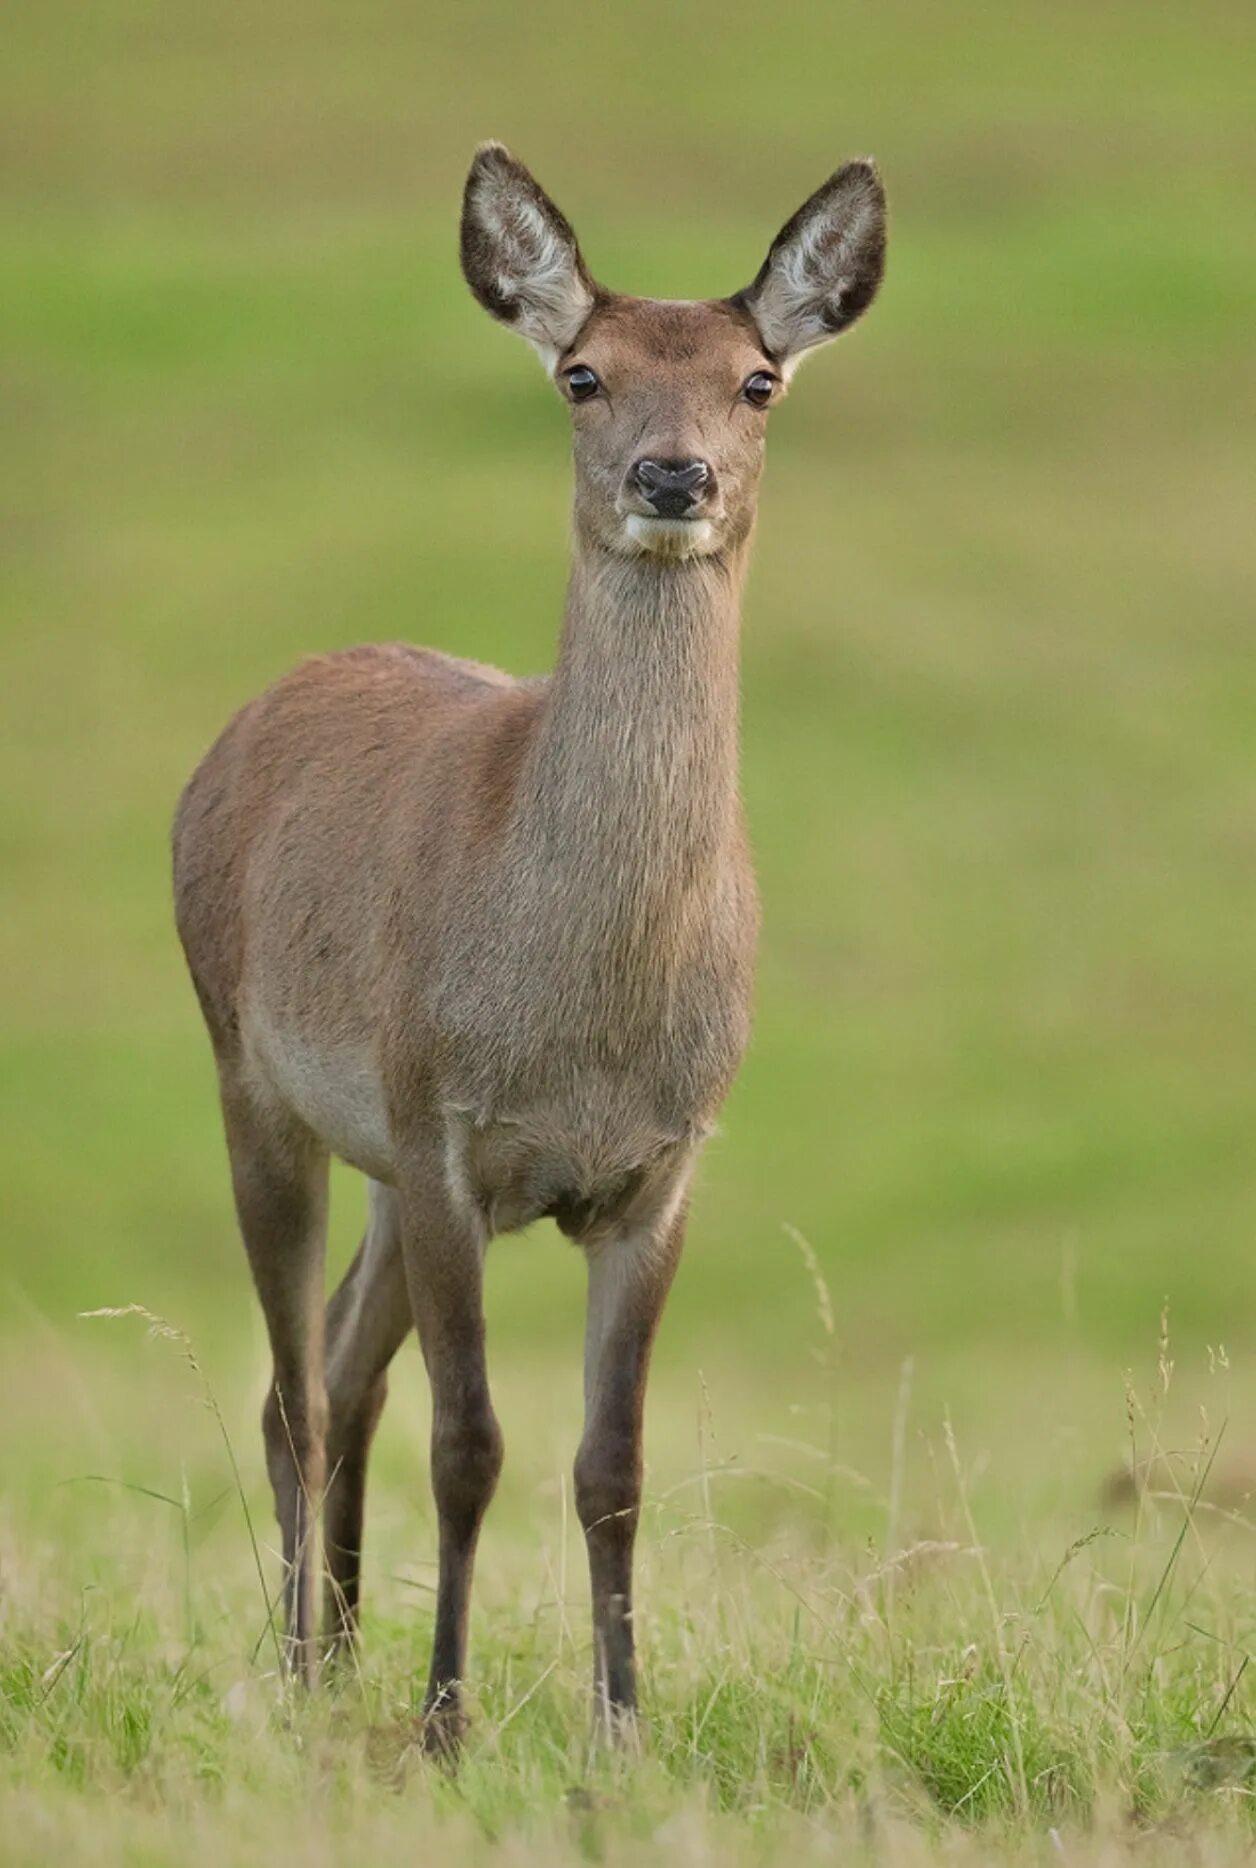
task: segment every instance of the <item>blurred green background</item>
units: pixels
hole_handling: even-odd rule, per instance
[[[660,1345],[654,1457],[691,1438],[701,1369],[715,1416],[786,1437],[799,1409],[836,1404],[834,1434],[875,1471],[887,1465],[899,1371],[914,1359],[913,1420],[951,1407],[966,1443],[991,1448],[1004,1484],[1090,1486],[1121,1450],[1124,1367],[1153,1365],[1164,1297],[1187,1398],[1220,1339],[1237,1371],[1256,1340],[1256,797],[1251,420],[1256,263],[1251,9],[1237,4],[802,5],[777,16],[746,4],[343,6],[60,5],[11,11],[0,78],[3,529],[0,1386],[11,1456],[55,1479],[110,1375],[118,1463],[141,1471],[165,1390],[134,1342],[75,1321],[84,1307],[139,1300],[184,1325],[251,1432],[262,1362],[260,1328],[231,1216],[210,1059],[168,912],[167,825],[180,784],[232,709],[306,653],[399,636],[532,672],[550,665],[566,570],[566,416],[528,352],[473,306],[456,267],[458,191],[475,141],[505,139],[554,191],[608,283],[647,294],[703,296],[744,284],[781,221],[843,157],[875,153],[894,209],[889,278],[867,323],[804,371],[774,426],[745,630],[745,782],[766,910],[755,1042],[703,1171],[688,1253]],[[514,1398],[573,1446],[583,1278],[573,1253],[543,1226],[491,1254],[491,1345],[509,1444]],[[363,1193],[347,1173],[336,1184],[335,1261],[357,1239]],[[384,1438],[416,1447],[422,1396],[413,1368]],[[792,1228],[810,1242],[833,1294],[831,1344]]]

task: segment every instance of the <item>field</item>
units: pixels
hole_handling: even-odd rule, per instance
[[[571,14],[555,6],[219,8],[22,4],[7,24],[0,82],[0,380],[3,384],[0,1024],[0,1859],[10,1863],[669,1862],[1227,1862],[1251,1855],[1256,1434],[1256,683],[1252,682],[1253,94],[1247,9],[1219,0],[1194,15],[1141,5],[803,7],[782,26],[740,3]],[[267,1599],[277,1583],[258,1419],[266,1371],[261,1326],[232,1224],[209,1056],[169,920],[166,827],[181,781],[231,710],[304,653],[400,636],[530,672],[549,665],[566,567],[566,419],[531,357],[473,306],[456,269],[457,194],[475,141],[506,139],[554,191],[611,284],[678,297],[744,284],[784,216],[847,154],[878,155],[894,207],[888,285],[865,325],[805,370],[774,425],[745,629],[744,781],[766,911],[754,1045],[701,1174],[688,1250],[655,1358],[640,1588],[648,1738],[640,1760],[589,1752],[586,1588],[567,1475],[579,1428],[580,1262],[547,1226],[492,1250],[489,1344],[508,1465],[482,1544],[473,1639],[474,1733],[456,1782],[418,1763],[407,1740],[427,1658],[434,1551],[422,1372],[412,1344],[400,1357],[373,1480],[363,1670],[307,1707],[277,1689]],[[334,1184],[333,1268],[357,1241],[363,1193],[347,1171]],[[81,1312],[140,1304],[167,1329]],[[1140,1504],[1120,1474],[1160,1451]]]

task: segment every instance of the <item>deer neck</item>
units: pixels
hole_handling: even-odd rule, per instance
[[[562,911],[572,922],[628,937],[671,936],[693,921],[696,898],[719,887],[722,869],[738,837],[739,623],[745,554],[670,564],[646,557],[621,558],[596,548],[578,546],[568,592],[560,651],[522,788],[530,840],[547,873],[562,872]]]

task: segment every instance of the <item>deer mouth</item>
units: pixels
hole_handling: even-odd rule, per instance
[[[642,550],[664,556],[698,555],[712,549],[715,531],[710,519],[700,514],[681,517],[669,517],[634,513],[626,516],[624,524],[627,537]]]

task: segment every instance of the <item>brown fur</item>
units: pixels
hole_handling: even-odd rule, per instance
[[[738,611],[762,454],[764,415],[740,396],[748,375],[772,366],[755,331],[753,292],[731,302],[659,305],[593,289],[569,227],[526,173],[494,145],[471,170],[464,213],[464,264],[478,297],[550,355],[560,383],[577,364],[598,373],[599,396],[574,407],[576,478],[573,567],[557,667],[550,681],[517,682],[493,670],[407,646],[364,647],[307,662],[237,714],[195,773],[180,804],[174,837],[177,922],[216,1055],[239,1219],[271,1336],[275,1374],[264,1425],[287,1562],[289,1639],[297,1670],[314,1675],[314,1533],[324,1506],[332,1640],[351,1639],[356,1626],[366,1465],[392,1354],[416,1323],[433,1388],[432,1477],[440,1524],[440,1575],[427,1733],[436,1746],[457,1741],[472,1555],[502,1456],[483,1357],[482,1258],[490,1237],[550,1214],[585,1249],[590,1273],[585,1432],[576,1463],[576,1499],[590,1549],[598,1704],[612,1725],[634,1712],[630,1567],[640,1495],[642,1408],[651,1343],[680,1249],[689,1172],[739,1063],[747,1035],[757,911],[737,786]],[[322,1314],[327,1161],[333,1151],[371,1177],[371,1222],[353,1267]],[[691,523],[658,521],[631,479],[640,455],[704,459],[711,471]]]

